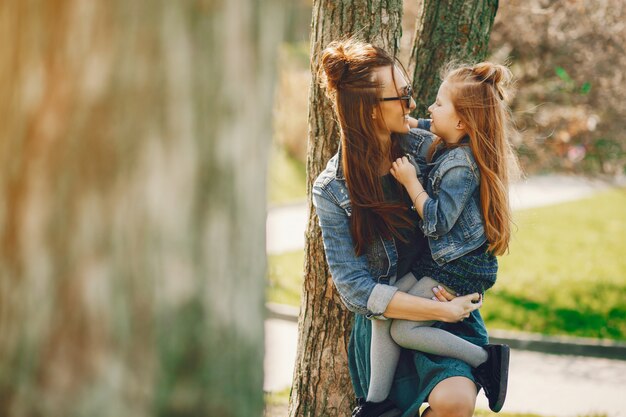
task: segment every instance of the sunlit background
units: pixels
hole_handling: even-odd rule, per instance
[[[482,310],[488,329],[514,331],[553,336],[583,337],[626,342],[626,193],[624,189],[626,169],[626,76],[626,30],[624,4],[620,0],[578,1],[501,0],[491,35],[488,60],[509,64],[516,79],[516,93],[511,106],[520,134],[513,139],[527,179],[513,186],[516,230],[509,255],[501,257],[498,283],[487,295],[487,300]],[[280,48],[278,81],[274,111],[274,134],[269,166],[268,199],[270,210],[267,224],[269,264],[268,302],[299,308],[302,289],[306,214],[307,91],[311,81],[308,42],[311,1],[293,2],[289,13],[291,23],[286,42]],[[415,28],[416,8],[414,2],[405,2],[401,58],[407,66]],[[270,383],[276,410],[286,401],[278,379]],[[558,398],[550,410],[561,409],[560,413],[546,412],[541,415],[573,415],[565,405],[571,398]],[[279,330],[275,333],[289,335],[289,330]]]
[[[297,340],[296,317],[302,293],[304,229],[306,225],[306,172],[312,0],[130,0],[14,0],[0,2],[0,219],[0,417],[32,417],[254,416],[265,408],[267,417],[285,417]],[[490,44],[490,60],[508,63],[518,81],[512,108],[520,134],[513,139],[527,178],[514,187],[516,232],[510,254],[501,260],[501,273],[482,310],[489,329],[553,337],[581,337],[622,345],[626,342],[626,123],[626,6],[622,0],[500,0]],[[553,406],[541,416],[617,416],[624,397],[611,393],[626,386],[626,361],[589,362],[566,356],[556,367],[573,369],[564,379],[586,381],[578,400],[597,389],[610,394],[599,402],[612,408],[577,409],[574,398],[544,401]],[[414,38],[417,1],[405,1],[400,58],[407,67]],[[541,360],[529,359],[526,369],[545,377]]]

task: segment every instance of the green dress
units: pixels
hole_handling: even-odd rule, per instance
[[[404,412],[402,417],[413,417],[417,415],[420,407],[435,386],[444,379],[456,376],[464,376],[474,381],[471,371],[471,366],[461,360],[404,349],[402,350],[389,398]],[[371,322],[364,315],[356,314],[348,349],[349,367],[353,386],[357,397],[367,397],[370,373],[370,354]],[[434,326],[444,329],[477,345],[482,346],[488,343],[488,336],[481,314],[477,310],[471,313],[470,317],[459,323],[436,323]]]

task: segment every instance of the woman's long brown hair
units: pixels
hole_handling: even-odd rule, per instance
[[[454,69],[448,69],[443,79],[450,87],[451,99],[456,111],[470,138],[469,145],[480,171],[480,195],[481,209],[484,219],[485,232],[489,245],[489,250],[496,255],[502,255],[507,251],[511,235],[511,211],[509,203],[508,187],[510,176],[519,173],[519,166],[511,145],[508,139],[513,128],[509,109],[505,103],[506,93],[506,86],[512,79],[511,73],[505,66],[484,62],[471,66],[465,66]],[[442,142],[441,138],[437,138],[429,154]]]
[[[395,145],[391,150],[385,148],[378,138],[372,116],[374,109],[379,108],[379,99],[383,87],[376,79],[374,72],[377,68],[388,67],[392,71],[396,61],[381,48],[353,39],[332,42],[321,54],[321,80],[332,103],[340,126],[343,168],[352,206],[351,231],[357,256],[362,255],[370,243],[379,235],[385,238],[395,237],[404,240],[400,232],[402,228],[411,227],[411,219],[406,205],[401,201],[386,201],[378,169],[385,158],[390,159],[400,156],[400,152]],[[403,188],[394,180],[399,196],[404,192]]]

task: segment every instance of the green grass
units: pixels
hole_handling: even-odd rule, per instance
[[[497,285],[488,293],[481,311],[489,327],[537,332],[542,333],[618,339],[626,339],[626,190],[621,189],[603,193],[584,200],[524,211],[516,213],[517,231],[512,242],[509,255],[500,258],[500,267]]]
[[[303,163],[288,155],[284,148],[277,146],[271,146],[268,171],[268,200],[270,204],[282,204],[305,199],[306,197],[306,169]]]
[[[293,306],[299,306],[303,280],[304,250],[269,256],[268,263],[268,273],[267,298],[270,302],[275,303],[285,304]]]
[[[509,255],[500,258],[500,269],[496,286],[488,292],[481,311],[489,328],[527,331],[555,335],[566,335],[626,340],[626,189],[605,192],[588,199],[546,207],[515,212],[516,229]],[[303,251],[269,256],[269,278],[268,297],[270,301],[298,306],[301,292],[303,263]]]
[[[291,391],[291,386],[280,391],[268,392],[264,394],[264,400],[265,404],[278,405],[284,404],[288,404]]]

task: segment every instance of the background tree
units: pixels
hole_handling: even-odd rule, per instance
[[[314,0],[311,34],[311,71],[313,75],[309,92],[309,133],[307,167],[307,186],[309,217],[306,235],[305,256],[305,278],[299,322],[298,352],[295,366],[289,411],[290,416],[344,416],[349,413],[353,398],[347,363],[347,347],[352,324],[352,313],[346,310],[335,291],[325,259],[321,234],[310,196],[312,183],[338,148],[339,133],[332,108],[319,84],[318,74],[319,66],[318,56],[331,41],[344,37],[356,35],[362,39],[377,44],[392,53],[397,53],[401,31],[402,0],[359,0],[343,2],[328,0]]]
[[[0,48],[0,336],[0,416],[253,416],[262,414],[264,278],[265,264],[265,169],[270,130],[274,50],[282,31],[280,1],[233,0],[195,1],[102,1],[96,2],[35,0],[30,2],[3,2],[0,8],[0,32],[5,41]]]
[[[337,150],[339,134],[331,107],[319,85],[318,77],[319,63],[316,58],[329,42],[339,38],[354,35],[383,47],[392,54],[397,55],[401,34],[402,1],[366,1],[336,2],[316,0],[313,5],[313,14],[311,35],[312,77],[309,100],[309,134],[307,166],[307,187],[309,214],[306,236],[304,271],[305,277],[299,321],[299,339],[290,404],[290,416],[346,416],[354,398],[347,365],[347,347],[352,324],[352,314],[346,310],[335,291],[325,259],[320,229],[310,196],[313,182]],[[419,29],[414,50],[425,53],[430,50],[438,58],[425,67],[416,68],[414,83],[419,104],[430,103],[432,92],[436,93],[439,68],[450,58],[484,57],[491,27],[497,8],[497,1],[481,1],[466,2],[444,1],[420,1],[421,13],[418,23]],[[445,25],[439,22],[446,19]]]
[[[412,114],[418,117],[427,117],[427,108],[435,99],[440,83],[440,71],[445,64],[452,60],[458,60],[462,62],[479,62],[487,57],[489,38],[498,6],[498,0],[476,0],[468,1],[446,0],[424,0],[419,2],[415,38],[411,54],[410,65],[412,69],[414,90],[417,106]]]

